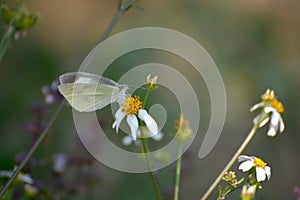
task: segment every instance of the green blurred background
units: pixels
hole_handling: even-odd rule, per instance
[[[223,132],[216,146],[208,156],[200,160],[197,155],[203,136],[196,141],[185,155],[180,193],[181,199],[199,199],[244,139],[251,128],[251,121],[255,114],[249,112],[249,108],[260,99],[260,95],[269,87],[273,89],[285,106],[286,111],[284,118],[286,125],[285,132],[270,140],[266,135],[267,128],[261,129],[244,153],[261,156],[272,168],[272,177],[270,181],[263,184],[265,188],[257,193],[257,199],[294,199],[293,188],[300,183],[299,169],[300,165],[299,153],[300,107],[298,101],[300,97],[300,58],[300,0],[249,0],[207,1],[185,0],[146,0],[139,3],[145,10],[132,9],[123,16],[113,30],[112,34],[136,27],[152,26],[169,28],[182,32],[199,42],[209,53],[217,65],[223,77],[227,95],[227,116]],[[30,106],[35,102],[43,102],[42,86],[48,85],[61,74],[70,71],[76,71],[85,57],[96,45],[116,11],[117,1],[109,0],[57,0],[47,1],[31,0],[24,3],[31,12],[40,11],[41,19],[37,26],[27,32],[27,37],[14,42],[1,63],[0,86],[2,94],[0,100],[0,169],[12,169],[15,155],[28,150],[31,140],[24,127],[25,123],[31,119]],[[150,199],[155,197],[148,174],[128,174],[116,171],[97,162],[93,168],[100,177],[89,190],[69,199]],[[54,154],[62,152],[77,154],[87,154],[76,133],[70,108],[65,108],[55,123],[48,139],[38,150],[35,156],[40,159],[49,158]],[[161,189],[166,197],[172,197],[175,168],[175,163],[157,172]],[[207,128],[209,117],[209,98],[204,83],[197,88],[204,91],[200,98],[202,103],[200,131],[203,134]],[[138,63],[153,61],[143,53],[125,56],[122,61],[116,62],[117,66],[134,66]],[[16,6],[16,1],[0,1],[11,6]],[[188,74],[190,69],[183,64],[182,69]],[[240,192],[236,192],[230,199],[237,199]],[[168,64],[177,63],[176,58],[171,58]],[[48,179],[49,175],[41,173],[41,179]],[[1,37],[5,27],[1,21]],[[121,72],[110,76],[119,77]]]

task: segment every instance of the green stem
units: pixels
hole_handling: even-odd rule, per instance
[[[149,173],[152,183],[153,186],[156,194],[156,196],[158,200],[162,200],[162,199],[158,185],[154,176],[151,164],[148,156],[148,152],[149,152],[146,138],[142,137],[141,138],[143,148],[143,152],[145,155],[146,160]],[[143,107],[144,109],[147,103],[148,98],[151,91],[149,89],[145,95],[143,105]],[[140,125],[144,124],[143,123],[140,119]],[[143,137],[143,132],[142,135]]]
[[[151,91],[149,89],[145,95],[143,103],[143,108],[145,108],[146,104],[147,104],[149,95]]]
[[[247,146],[250,142],[254,136],[259,126],[259,124],[261,120],[262,115],[264,111],[263,110],[260,114],[260,116],[256,124],[255,124],[250,132],[242,144],[238,149],[231,159],[227,164],[213,183],[202,197],[201,200],[206,200],[213,191],[218,185],[222,179],[223,176],[225,172],[226,172],[230,169],[237,159]]]
[[[23,0],[19,0],[19,2],[14,12],[13,16],[10,21],[6,31],[3,36],[0,43],[0,62],[2,61],[3,57],[5,54],[7,50],[14,38],[15,32],[16,34],[16,29],[13,25],[16,15],[21,7],[23,3]]]
[[[0,196],[1,198],[12,183],[22,169],[28,161],[33,154],[37,148],[41,143],[45,137],[47,135],[48,131],[53,124],[57,117],[61,111],[65,103],[65,101],[63,100],[58,107],[51,119],[49,123],[32,147],[30,149],[26,156],[19,166],[15,169],[12,175],[8,181],[2,189],[0,193]]]
[[[181,170],[182,150],[182,143],[179,143],[178,152],[178,156],[176,170],[175,186],[174,195],[174,200],[178,200],[179,198],[179,190],[180,176]]]
[[[152,168],[148,155],[149,151],[148,150],[146,138],[141,137],[143,138],[141,138],[143,148],[143,152],[145,155],[146,160],[148,169],[149,169],[149,173],[153,186],[155,190],[156,196],[158,200],[162,200],[161,194],[160,193],[159,188],[154,176]]]

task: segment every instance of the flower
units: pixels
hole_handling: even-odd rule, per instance
[[[230,172],[225,172],[222,178],[224,181],[229,182],[227,183],[234,187],[237,187],[238,183],[237,179],[236,178],[235,172],[233,171],[228,171]]]
[[[152,90],[156,88],[157,86],[157,81],[158,77],[156,76],[155,76],[152,78],[150,74],[147,76],[147,86],[149,90]]]
[[[17,175],[16,180],[17,180],[21,182],[29,184],[33,184],[34,182],[33,178],[29,175],[31,174],[25,174],[21,172]],[[16,169],[16,168],[15,166],[14,170],[10,171],[8,171],[4,170],[0,171],[0,177],[9,177],[9,178],[11,177],[13,173]]]
[[[178,142],[182,143],[186,142],[191,139],[192,135],[192,131],[189,125],[189,121],[184,118],[183,114],[180,114],[179,119],[175,121],[175,127],[176,133],[175,138]]]
[[[238,162],[242,162],[239,167],[239,171],[240,169],[243,173],[244,172],[248,171],[254,167],[255,167],[256,174],[256,178],[258,182],[264,181],[266,178],[267,176],[268,180],[269,180],[271,176],[271,169],[262,159],[252,156],[250,156],[242,155],[238,157]]]
[[[250,200],[254,198],[255,197],[256,185],[244,185],[241,192],[241,196],[242,200]]]
[[[230,172],[225,172],[222,178],[223,180],[227,181],[231,181],[231,180],[236,178],[235,172],[233,171],[228,171]]]
[[[27,11],[24,6],[20,7],[15,14],[15,17],[14,15],[14,11],[6,6],[7,5],[2,5],[0,9],[1,17],[4,22],[8,25],[10,25],[12,18],[13,20],[12,25],[14,26],[16,30],[25,30],[30,28],[36,25],[39,19],[40,18],[38,13],[34,14]]]
[[[41,90],[45,97],[45,101],[46,105],[51,105],[55,103],[56,102],[60,102],[63,98],[63,97],[58,90],[59,81],[57,80],[54,80],[50,86],[47,85],[43,86]]]
[[[140,120],[144,121],[151,134],[154,136],[158,133],[158,128],[157,124],[153,118],[149,115],[145,109],[141,109],[143,105],[138,96],[134,96],[136,97],[127,97],[125,101],[121,104],[120,108],[117,111],[115,115],[115,120],[111,128],[115,128],[117,133],[120,125],[125,116],[127,116],[127,123],[129,126],[131,131],[131,135],[134,141],[137,137],[138,126],[139,126],[137,117],[137,115]]]
[[[267,91],[261,96],[262,102],[256,104],[252,107],[250,109],[251,112],[261,107],[261,109],[262,107],[264,112],[253,119],[253,123],[255,124],[259,123],[259,127],[262,127],[270,121],[270,124],[269,129],[267,133],[268,136],[273,137],[275,136],[279,128],[279,132],[281,133],[284,131],[285,127],[283,120],[281,116],[284,112],[284,108],[283,105],[276,97],[273,90],[267,89]]]
[[[53,172],[58,173],[56,174],[60,174],[64,172],[65,172],[66,169],[69,162],[69,159],[67,155],[65,154],[56,154],[55,156],[54,154],[53,160],[53,164],[52,168]]]
[[[24,188],[25,192],[29,197],[33,197],[37,195],[39,191],[38,190],[37,188],[31,185],[27,184],[25,184]]]

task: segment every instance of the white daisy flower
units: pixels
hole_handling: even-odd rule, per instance
[[[281,102],[276,99],[278,98],[276,98],[273,90],[267,89],[267,91],[262,96],[262,102],[256,104],[252,107],[250,109],[251,112],[259,108],[263,108],[264,113],[263,111],[262,115],[259,115],[254,118],[253,121],[254,124],[259,123],[259,127],[262,127],[270,121],[270,124],[269,129],[267,133],[268,136],[273,137],[275,136],[279,128],[279,132],[281,133],[284,131],[285,127],[281,114],[283,114],[284,110],[284,108]],[[257,121],[260,120],[259,122]]]
[[[271,176],[271,169],[262,159],[252,156],[250,156],[242,155],[238,157],[238,162],[242,162],[239,167],[239,171],[240,169],[243,173],[244,172],[248,171],[254,167],[255,167],[256,173],[256,178],[258,182],[264,181],[267,178],[269,180]]]
[[[115,128],[117,133],[120,125],[123,119],[127,116],[127,123],[129,126],[131,131],[131,135],[134,141],[137,137],[138,126],[139,127],[137,116],[143,121],[144,121],[148,129],[154,137],[158,132],[158,128],[157,124],[153,118],[149,115],[145,109],[142,109],[142,103],[139,98],[140,97],[134,96],[136,97],[127,97],[127,99],[122,103],[120,107],[117,111],[115,115],[115,120],[111,128]]]

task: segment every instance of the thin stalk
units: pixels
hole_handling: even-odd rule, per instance
[[[153,173],[151,164],[148,156],[148,152],[149,152],[148,150],[146,138],[141,138],[143,148],[143,152],[145,155],[146,160],[148,169],[149,171],[149,173],[152,183],[153,186],[156,194],[156,196],[158,200],[162,200],[162,199],[159,188]]]
[[[47,134],[48,130],[50,129],[57,117],[61,111],[65,103],[64,99],[60,104],[58,108],[56,110],[49,123],[43,132],[39,137],[32,147],[30,149],[24,160],[22,162],[16,169],[6,184],[2,189],[0,193],[0,197],[2,197],[19,173],[26,164],[37,148],[40,145],[44,138]],[[100,39],[100,42],[105,40],[106,39],[113,28],[122,14],[126,11],[128,11],[124,9],[124,0],[120,0],[119,3],[119,7],[118,11],[110,24]],[[17,10],[19,9],[20,5],[22,5],[23,1],[24,0],[20,0],[19,3]],[[11,26],[15,17],[15,13],[9,25],[10,26]],[[2,43],[6,43],[5,41],[1,41],[0,45],[2,48]],[[134,4],[138,1],[134,1],[133,4]],[[2,54],[2,49],[0,49],[0,50]],[[1,62],[1,58],[0,56],[0,60]],[[2,40],[4,40],[3,37]]]
[[[113,28],[116,24],[122,15],[125,11],[126,10],[120,9],[123,7],[121,6],[113,18],[111,22],[101,37],[98,44],[99,44],[105,40],[109,35]]]
[[[156,196],[158,200],[162,200],[162,199],[158,185],[154,176],[151,164],[148,156],[148,152],[149,152],[146,138],[142,137],[141,136],[142,146],[143,148],[143,152],[145,155],[146,160],[149,173],[152,183],[153,186],[156,194]],[[144,109],[147,103],[148,98],[151,91],[152,90],[148,90],[146,94],[145,95],[143,105],[143,107]],[[140,125],[144,123],[141,120],[140,119]]]
[[[262,115],[264,111],[263,110],[260,114],[260,116],[257,122],[253,127],[248,135],[244,141],[241,145],[228,163],[218,176],[213,183],[209,188],[206,193],[202,196],[201,200],[206,200],[213,191],[218,185],[222,179],[223,176],[225,172],[226,172],[230,169],[237,159],[247,146],[250,142],[254,136],[256,132],[259,127],[259,124],[261,120]]]
[[[143,102],[143,107],[144,109],[148,101],[149,95],[151,91],[149,89],[145,95]]]
[[[174,200],[178,200],[179,198],[179,190],[180,176],[181,170],[182,150],[182,143],[179,142],[178,152],[178,156],[176,170],[175,185],[174,196]]]
[[[0,63],[2,60],[3,56],[4,56],[6,51],[13,40],[14,38],[15,32],[16,34],[16,29],[13,25],[13,23],[15,19],[17,13],[21,7],[23,3],[23,0],[19,0],[19,2],[14,12],[13,16],[10,21],[6,31],[3,36],[0,43]]]
[[[34,144],[30,149],[26,156],[19,166],[15,169],[12,175],[8,181],[2,189],[0,193],[0,197],[2,197],[14,180],[25,165],[31,157],[37,148],[41,143],[45,137],[47,135],[48,131],[53,124],[57,117],[61,111],[65,103],[64,99],[59,105],[57,109],[52,117],[49,122],[47,126],[41,134],[37,140]]]
[[[140,0],[134,0],[125,5],[124,2],[124,0],[119,0],[118,3],[118,10],[114,17],[107,28],[104,33],[100,39],[99,43],[98,44],[104,41],[109,35],[113,28],[119,20],[122,15],[132,7]]]

